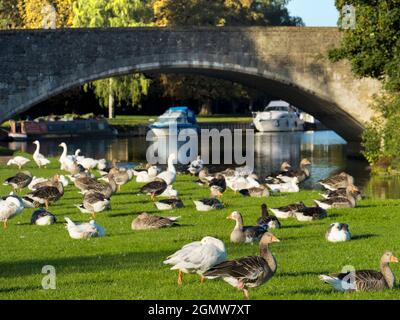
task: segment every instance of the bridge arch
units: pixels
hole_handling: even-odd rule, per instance
[[[338,45],[341,36],[336,28],[185,28],[181,29],[153,28],[80,29],[0,31],[0,121],[22,112],[38,103],[73,87],[90,81],[134,72],[171,73],[191,73],[227,79],[260,89],[289,102],[314,116],[349,142],[358,143],[365,122],[374,114],[368,107],[373,95],[379,91],[379,82],[369,79],[357,79],[353,77],[349,65],[345,62],[331,64],[326,55],[328,49]]]

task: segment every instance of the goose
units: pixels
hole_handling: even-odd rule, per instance
[[[96,217],[96,214],[105,210],[110,210],[111,208],[110,201],[101,193],[93,191],[88,191],[84,196],[82,204],[76,206],[82,213],[86,213],[91,214],[93,219],[97,218]]]
[[[325,236],[326,240],[330,242],[336,243],[337,242],[343,242],[350,241],[351,239],[351,233],[350,233],[348,224],[335,222],[331,224]]]
[[[61,198],[64,194],[64,189],[63,184],[59,181],[56,179],[53,186],[45,186],[37,189],[31,193],[27,195],[26,196],[26,197],[39,204],[44,204],[47,211],[48,209],[50,201],[51,202],[55,202]]]
[[[354,185],[354,178],[350,175],[344,172],[342,172],[342,173],[321,181],[318,183],[321,185],[326,189],[330,190],[331,191],[335,191],[342,188],[346,188],[350,185]]]
[[[246,299],[250,298],[248,289],[257,287],[265,283],[273,277],[277,269],[277,262],[275,258],[269,250],[269,245],[281,241],[272,234],[273,233],[266,232],[262,237],[259,244],[260,250],[260,256],[250,256],[220,263],[210,269],[203,274],[204,277],[210,279],[221,278],[230,285],[242,291]]]
[[[207,212],[213,210],[218,210],[223,208],[223,204],[218,199],[214,198],[203,198],[205,199],[195,200],[193,201],[196,207],[196,210],[202,212]]]
[[[94,158],[85,157],[79,156],[81,157],[76,158],[76,162],[84,168],[84,169],[89,171],[95,169],[98,165],[98,160],[92,159]]]
[[[302,221],[303,222],[317,220],[323,219],[327,217],[327,211],[322,208],[318,206],[314,206],[316,207],[307,207],[299,209],[298,210],[294,212],[294,214],[298,221]]]
[[[196,156],[198,157],[193,161],[190,164],[188,170],[192,175],[196,175],[197,174],[202,170],[204,165],[204,161],[202,160],[200,156]]]
[[[236,175],[232,177],[228,177],[227,180],[227,184],[234,192],[238,192],[241,190],[245,189],[258,188],[261,186],[257,179],[258,178],[254,175],[250,175],[246,177],[242,176],[237,173],[236,174]]]
[[[57,220],[55,215],[49,212],[42,208],[38,209],[39,210],[34,211],[31,217],[31,224],[35,224],[39,226],[46,226],[55,224]]]
[[[31,172],[27,171],[21,171],[23,172],[18,172],[15,176],[8,178],[4,181],[3,185],[10,185],[13,189],[13,191],[17,191],[22,189],[28,186],[31,182],[33,177]]]
[[[156,215],[152,215],[147,213],[143,213],[136,217],[133,221],[131,227],[134,230],[146,230],[166,228],[176,226],[178,226],[177,221],[181,218],[179,217],[161,217]]]
[[[251,243],[258,242],[264,233],[267,231],[268,227],[267,225],[257,226],[243,226],[243,219],[242,214],[237,211],[233,211],[226,219],[233,220],[236,222],[235,226],[230,236],[231,243]]]
[[[176,170],[174,166],[174,162],[177,158],[175,154],[173,152],[168,158],[168,166],[166,171],[164,171],[157,175],[157,178],[165,181],[167,185],[170,185],[174,183],[176,179]]]
[[[339,197],[322,200],[314,200],[315,203],[320,207],[326,210],[336,208],[355,208],[356,204],[356,199],[358,192],[359,194],[359,189],[353,185],[349,185],[346,189],[346,197]]]
[[[169,185],[164,192],[159,195],[162,197],[174,198],[178,197],[179,194],[177,190],[172,187],[174,186],[170,185]]]
[[[291,166],[288,161],[284,161],[281,165],[280,167],[280,171],[274,172],[270,174],[267,178],[275,178],[280,175],[284,173],[289,171],[291,167]]]
[[[156,196],[160,195],[164,192],[166,191],[168,185],[167,184],[164,180],[160,178],[156,178],[155,180],[145,185],[140,189],[140,193],[146,194],[151,196],[151,201],[155,201]]]
[[[198,173],[198,177],[199,179],[195,181],[194,182],[199,185],[208,185],[209,182],[213,177],[209,175],[209,173],[208,168],[204,168]]]
[[[341,188],[334,191],[327,190],[327,192],[323,194],[322,193],[318,194],[324,198],[324,199],[328,199],[340,197],[346,197],[346,189],[348,188]],[[357,201],[360,200],[362,200],[362,196],[361,192],[354,192],[356,193],[355,197]]]
[[[143,171],[136,171],[134,170],[133,172],[136,177],[136,182],[139,183],[148,183],[154,181],[158,173],[158,170],[157,166],[149,166],[147,170]]]
[[[36,140],[32,143],[36,145],[36,149],[33,155],[33,159],[40,169],[42,166],[46,168],[47,165],[50,164],[50,160],[47,159],[44,155],[40,153],[40,142],[37,140]]]
[[[290,193],[296,193],[300,191],[298,184],[298,177],[294,177],[294,178],[287,182],[282,183],[278,184],[266,184],[269,189],[273,192]]]
[[[239,193],[246,197],[261,198],[270,196],[270,193],[268,189],[263,186],[261,186],[257,188],[253,188],[240,190]]]
[[[303,202],[298,202],[300,203],[290,204],[290,205],[277,208],[272,208],[270,209],[273,214],[277,217],[281,219],[287,219],[291,217],[294,217],[295,213],[296,212],[307,207],[305,205]]]
[[[67,171],[72,172],[76,171],[77,164],[75,160],[75,156],[67,154],[67,146],[65,142],[61,142],[63,143],[59,144],[59,147],[63,148],[63,151],[59,159],[60,165],[61,163],[60,169],[63,170]]]
[[[74,183],[81,191],[84,194],[88,192],[92,192],[92,191],[100,193],[107,199],[111,199],[109,198],[115,193],[117,189],[117,185],[114,179],[114,175],[109,174],[108,176],[108,180],[109,182],[105,184],[98,182],[97,180],[90,177],[84,176],[81,177],[76,179]]]
[[[289,170],[285,172],[283,172],[279,175],[276,177],[286,182],[288,182],[294,178],[296,177],[297,179],[297,183],[300,183],[304,181],[310,177],[310,172],[308,168],[311,164],[311,162],[307,159],[302,159],[299,166],[299,170]]]
[[[177,198],[171,198],[169,199],[165,199],[155,202],[155,207],[156,205],[157,209],[162,211],[165,210],[171,210],[181,208],[185,207],[184,206],[183,201]]]
[[[8,228],[8,220],[12,219],[13,218],[22,213],[22,212],[25,207],[23,201],[18,197],[13,195],[9,195],[3,199],[0,199],[0,222],[4,222],[3,223],[4,230]]]
[[[225,261],[227,255],[224,243],[220,240],[212,237],[207,236],[198,241],[193,242],[184,246],[176,252],[168,257],[163,263],[168,265],[172,265],[171,270],[178,270],[178,285],[182,285],[183,281],[183,273],[196,273],[200,275],[200,282],[203,283],[205,279],[202,274],[214,266],[219,264]]]
[[[318,279],[332,286],[336,290],[342,292],[367,291],[378,291],[388,289],[393,289],[396,282],[395,277],[389,266],[390,263],[398,263],[398,259],[394,256],[392,252],[387,251],[382,255],[380,262],[380,272],[373,270],[358,270],[328,275],[320,275]]]
[[[262,204],[261,207],[261,213],[262,211],[261,217],[258,218],[257,223],[258,226],[262,226],[266,225],[268,226],[268,230],[271,229],[277,229],[281,228],[281,224],[278,218],[274,216],[270,216],[268,212],[267,206],[266,204]]]
[[[221,174],[217,174],[215,178],[212,179],[209,183],[210,190],[211,192],[211,196],[222,197],[223,194],[226,190],[226,182],[225,177]]]
[[[77,161],[83,160],[85,157],[80,155],[81,151],[81,149],[77,149],[74,154],[74,159]]]
[[[17,156],[11,159],[7,162],[7,166],[14,165],[18,166],[18,167],[20,171],[22,167],[29,162],[30,162],[30,160],[24,157],[20,156]]]
[[[67,223],[66,227],[71,238],[74,239],[87,239],[95,237],[104,237],[106,233],[104,228],[96,223],[95,220],[92,220],[88,223],[75,224],[70,218],[66,217],[65,218],[65,219]]]
[[[31,182],[28,186],[28,190],[34,191],[40,188],[47,186],[55,186],[55,185],[59,180],[62,184],[64,188],[65,187],[69,184],[67,179],[62,175],[57,175],[49,179],[43,178],[35,178],[34,176]]]
[[[119,191],[122,185],[124,185],[130,181],[131,181],[134,176],[134,173],[132,169],[123,170],[123,169],[117,170],[119,169],[113,169],[112,171],[111,169],[107,177],[110,178],[111,175],[117,185]]]

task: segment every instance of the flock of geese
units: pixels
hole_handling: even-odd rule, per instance
[[[57,217],[48,211],[51,204],[63,197],[65,187],[72,182],[82,195],[82,203],[76,206],[81,212],[90,215],[90,221],[86,223],[76,223],[66,216],[66,229],[72,239],[85,239],[93,237],[102,237],[106,235],[106,229],[95,222],[96,215],[111,208],[110,198],[121,189],[120,187],[135,178],[137,183],[144,183],[139,192],[148,195],[159,211],[178,209],[184,207],[178,191],[173,187],[177,174],[174,164],[176,154],[169,155],[167,168],[163,171],[155,165],[148,164],[131,169],[120,168],[104,159],[98,160],[81,156],[79,148],[73,155],[69,153],[66,143],[61,143],[62,153],[59,159],[60,167],[66,175],[56,175],[51,178],[34,177],[29,171],[21,171],[30,160],[24,157],[18,156],[10,160],[6,165],[15,165],[21,170],[3,182],[12,188],[10,195],[0,198],[0,220],[6,229],[9,220],[22,213],[25,208],[38,208],[32,214],[31,223],[41,226],[51,225],[57,222]],[[234,227],[230,235],[230,242],[237,244],[259,244],[260,255],[228,260],[225,245],[220,239],[207,236],[198,241],[187,244],[167,258],[164,263],[172,266],[171,270],[178,270],[178,284],[182,286],[184,273],[198,273],[202,284],[206,279],[220,278],[232,286],[244,292],[245,298],[249,299],[249,289],[260,286],[273,277],[277,270],[277,262],[270,249],[270,245],[281,241],[270,231],[283,227],[281,220],[293,218],[305,222],[327,218],[329,209],[338,208],[354,208],[361,197],[360,190],[355,186],[353,177],[346,173],[342,173],[319,182],[327,191],[321,194],[323,200],[315,200],[315,206],[307,206],[302,202],[291,204],[278,208],[269,208],[264,203],[260,209],[261,215],[253,226],[245,225],[243,215],[237,210],[228,215],[227,219],[234,221]],[[197,177],[195,183],[200,186],[207,186],[210,191],[210,197],[194,200],[196,211],[207,212],[224,208],[222,198],[228,188],[244,197],[266,198],[275,193],[289,193],[300,192],[299,184],[310,178],[310,162],[307,158],[301,161],[298,169],[293,169],[288,162],[282,163],[280,170],[271,174],[262,181],[259,177],[246,167],[225,170],[211,174],[199,156],[188,167],[188,172]],[[395,278],[388,264],[399,260],[390,252],[385,252],[380,261],[380,271],[368,270],[356,270],[349,284],[349,273],[340,273],[320,276],[321,280],[339,291],[357,291],[380,290],[394,287]],[[163,217],[144,212],[133,220],[131,226],[132,230],[144,230],[166,228],[176,226],[180,217]],[[352,240],[348,224],[338,222],[331,224],[325,236],[328,242],[342,242]],[[32,158],[39,168],[48,166],[51,162],[40,153],[40,142],[35,140],[36,148]],[[17,195],[25,187],[31,191],[24,196]],[[97,178],[93,170],[97,170],[101,177]]]

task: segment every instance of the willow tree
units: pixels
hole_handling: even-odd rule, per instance
[[[302,19],[290,16],[286,7],[288,0],[215,0],[211,1],[205,0],[155,0],[153,3],[154,17],[154,22],[158,26],[238,26],[303,25]],[[179,100],[185,100],[190,98],[190,94],[201,103],[200,114],[206,115],[211,114],[211,103],[213,99],[220,97],[229,97],[233,99],[240,97],[249,98],[254,95],[254,91],[237,84],[230,83],[225,81],[196,76],[180,75],[162,75],[161,82],[164,87],[166,95]]]
[[[150,0],[75,0],[73,12],[74,12],[73,27],[130,27],[147,26],[152,24],[152,9],[150,5]],[[108,106],[109,110],[109,118],[113,118],[115,113],[115,103],[120,104],[123,102],[127,102],[135,106],[139,105],[142,96],[147,95],[150,82],[143,74],[136,74],[95,81],[85,87],[87,88],[92,87],[102,106]]]

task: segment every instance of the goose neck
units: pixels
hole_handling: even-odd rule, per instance
[[[380,268],[382,273],[389,288],[393,288],[395,284],[396,280],[394,275],[389,265],[390,264],[386,262],[386,263],[381,262]]]
[[[36,149],[34,153],[34,155],[35,155],[39,154],[40,148],[40,144],[38,141],[36,144]]]
[[[260,256],[265,260],[269,267],[272,272],[275,272],[277,268],[277,263],[275,258],[272,254],[267,244],[262,244],[261,242],[260,247]]]
[[[242,217],[238,217],[238,218],[234,220],[236,221],[235,228],[233,229],[237,230],[241,230],[243,227],[243,221]]]

